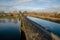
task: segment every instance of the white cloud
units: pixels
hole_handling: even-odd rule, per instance
[[[9,10],[7,11],[16,10],[26,10],[31,11],[35,10],[33,11],[45,9],[43,8],[39,7],[41,8],[35,7],[36,5],[38,6],[40,5],[36,3],[39,2],[41,5],[41,3],[44,4],[39,6],[45,6],[43,7],[47,6],[47,7],[51,6],[55,7],[59,7],[60,6],[56,5],[53,3],[52,2],[56,1],[54,0],[12,0],[9,2],[0,2],[0,10],[6,10],[4,11]]]
[[[20,4],[21,4],[32,1],[33,0],[13,0],[9,2],[3,2],[5,3],[1,2],[0,1],[0,6],[14,6]]]
[[[55,0],[35,0],[39,2],[44,2],[48,3],[49,2],[53,2]]]
[[[51,1],[49,0],[38,0],[41,1]]]
[[[0,10],[6,11],[8,8],[9,11],[16,6],[19,6],[25,3],[32,1],[33,0],[12,0],[7,2],[4,0],[0,0]],[[1,3],[1,1],[2,1],[2,2]],[[15,7],[15,9],[16,9],[16,8]]]
[[[60,12],[60,6],[52,6],[47,8],[46,8],[43,10],[41,11],[48,12]]]
[[[9,11],[13,11],[11,10],[15,11],[14,10],[20,11],[18,10],[25,11],[35,11],[44,9],[45,8],[40,8],[28,6],[23,6],[25,7],[21,6],[14,6],[16,7],[12,7]]]

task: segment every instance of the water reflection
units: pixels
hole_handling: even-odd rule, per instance
[[[20,22],[19,18],[0,18],[0,40],[20,40]]]
[[[5,23],[5,20],[1,20],[0,18],[0,23]]]

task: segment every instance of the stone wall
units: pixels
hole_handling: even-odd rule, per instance
[[[25,32],[26,38],[26,40],[52,40],[52,39],[48,37],[49,38],[45,37],[45,35],[43,34],[46,34],[41,31],[41,30],[38,31],[35,27],[34,25],[33,25],[27,20],[23,17],[21,17],[21,21],[22,25],[21,29]],[[47,34],[46,36],[48,36]],[[39,31],[40,31],[40,32],[39,33]]]

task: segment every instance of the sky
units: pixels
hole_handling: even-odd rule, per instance
[[[0,0],[0,11],[6,11],[7,12],[16,10],[19,11],[19,10],[24,11],[60,11],[60,0]]]

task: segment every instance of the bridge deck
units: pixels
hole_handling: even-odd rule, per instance
[[[22,23],[21,21],[22,25],[22,28],[21,29],[25,32],[26,38],[28,40],[52,40],[51,36],[49,35],[51,34],[45,35],[45,32],[40,29],[38,31],[38,27],[37,29],[36,25],[33,24],[29,21],[27,21],[29,20],[24,17],[22,17],[21,19]]]

